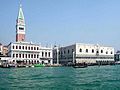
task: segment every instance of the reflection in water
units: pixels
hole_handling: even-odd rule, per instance
[[[86,68],[81,68],[63,67],[52,67],[34,68],[14,68],[8,69],[0,68],[0,90],[3,89],[7,89],[5,90],[12,89],[19,89],[34,90],[38,89],[51,90],[72,90],[107,90],[105,89],[111,90],[115,90],[115,89],[119,90],[120,88],[120,72],[119,70],[120,66],[103,66],[99,67],[97,66],[94,66]]]

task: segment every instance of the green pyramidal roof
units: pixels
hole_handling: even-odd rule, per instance
[[[20,19],[24,20],[24,17],[21,5],[19,11],[18,15],[18,19]]]

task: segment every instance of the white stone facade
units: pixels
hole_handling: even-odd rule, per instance
[[[7,64],[10,62],[11,62],[12,58],[11,60],[11,57],[0,57],[0,65],[3,65],[4,63]]]
[[[58,54],[59,63],[66,63],[70,62],[83,63],[83,62],[90,63],[96,63],[98,61],[114,61],[114,48],[110,47],[103,46],[91,44],[85,44],[77,43],[69,46],[63,47],[61,47],[57,50],[59,51],[57,55],[57,51],[55,48],[53,51],[53,58],[54,58],[53,62],[56,63],[57,61],[57,56]]]
[[[2,54],[3,50],[3,46],[1,44],[0,46],[0,54]]]
[[[17,43],[13,43],[9,44],[8,49],[8,57],[9,55],[12,59],[13,60],[11,61],[16,63],[18,61],[23,61],[25,63],[29,64],[44,63],[49,64],[50,63],[51,65],[52,57],[52,51],[51,53],[52,50],[48,48],[45,50],[43,49],[45,48],[43,48],[39,45],[28,42],[15,42]],[[45,53],[49,54],[50,51],[50,56],[48,56],[48,55],[44,57],[44,56],[42,58],[42,52]],[[46,61],[42,62],[41,58],[42,60],[44,58],[44,59]]]
[[[53,57],[52,52],[52,48],[44,47],[40,47],[40,59],[42,63],[47,63],[52,64],[53,62],[53,58],[52,55]]]

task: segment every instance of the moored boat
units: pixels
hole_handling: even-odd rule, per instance
[[[34,67],[45,67],[45,65],[43,64],[34,64]]]
[[[88,65],[85,63],[76,63],[76,64],[72,66],[75,68],[86,68]]]

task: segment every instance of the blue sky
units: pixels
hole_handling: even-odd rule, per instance
[[[56,44],[61,45],[67,45],[72,44],[76,42],[83,43],[90,43],[103,45],[108,46],[112,46],[116,48],[114,49],[120,49],[120,0],[21,0],[24,14],[26,23],[26,41],[31,41],[36,43],[40,43],[44,45]],[[19,0],[1,0],[0,7],[0,42],[4,44],[9,44],[9,42],[15,42],[15,32],[16,18],[18,14],[19,6]]]

